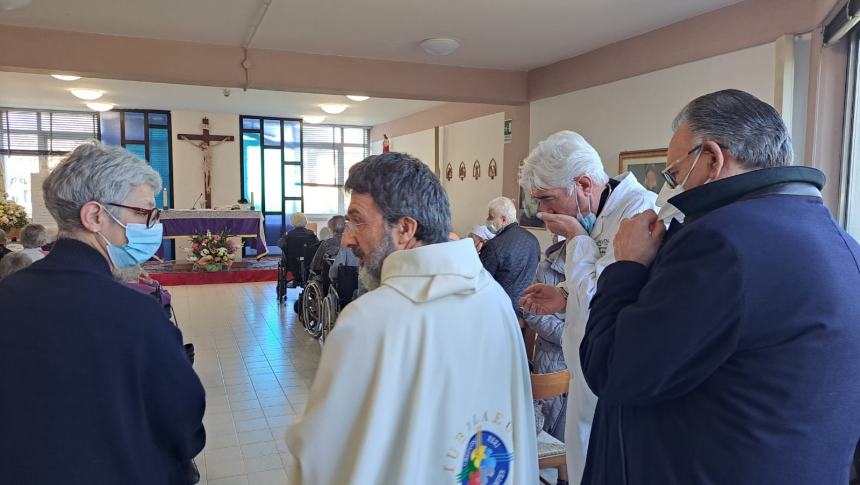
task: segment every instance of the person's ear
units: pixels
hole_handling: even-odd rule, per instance
[[[712,180],[716,180],[722,172],[726,162],[726,158],[721,147],[715,141],[707,141],[702,144],[702,156],[707,156],[711,159],[708,165],[708,178]]]
[[[418,227],[418,222],[414,219],[410,217],[401,217],[395,224],[393,230],[394,241],[398,249],[405,249],[412,246]]]
[[[593,181],[587,176],[581,176],[576,182],[581,186],[584,196],[591,197],[594,186]]]
[[[100,232],[103,230],[106,220],[109,216],[105,214],[105,210],[101,205],[94,201],[89,201],[81,207],[79,214],[81,222],[84,228],[91,232]]]

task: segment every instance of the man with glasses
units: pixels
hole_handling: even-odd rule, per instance
[[[535,284],[526,289],[522,303],[523,310],[532,315],[564,315],[564,328],[561,333],[561,346],[571,377],[564,432],[570,483],[579,484],[582,475],[596,398],[584,381],[578,357],[578,350],[585,328],[590,302],[595,290],[597,279],[605,267],[615,261],[612,242],[622,220],[654,207],[655,194],[645,189],[633,175],[628,172],[612,179],[606,174],[597,151],[580,134],[570,131],[560,131],[543,141],[530,153],[521,170],[520,182],[525,192],[538,201],[538,214],[551,232],[566,238],[565,257],[561,265],[564,272],[563,281],[557,286]],[[535,329],[546,339],[558,339],[557,332],[549,332],[535,324]],[[534,323],[536,319],[527,316],[526,321]]]
[[[660,199],[669,202],[658,215],[650,211],[624,222],[614,242],[616,261],[601,274],[580,352],[585,379],[598,398],[583,484],[686,484],[699,483],[804,485],[848,483],[851,458],[860,435],[860,297],[860,247],[832,218],[820,195],[825,176],[815,169],[794,165],[791,138],[776,109],[747,93],[728,89],[694,99],[677,117],[670,145],[665,190]],[[672,220],[668,232],[662,220]]]
[[[73,150],[49,175],[43,185],[46,206],[59,227],[58,239],[49,255],[0,282],[0,307],[4,313],[0,331],[0,378],[5,388],[0,394],[0,415],[4,423],[0,439],[0,483],[127,484],[189,484],[198,476],[191,460],[204,448],[205,434],[202,422],[205,403],[204,389],[186,357],[180,333],[152,298],[129,289],[113,279],[112,270],[135,266],[148,260],[160,246],[162,231],[153,195],[161,191],[161,177],[145,162],[124,149],[89,142]]]
[[[528,365],[520,331],[509,297],[482,265],[470,239],[448,242],[451,218],[447,195],[439,180],[424,163],[405,154],[390,152],[370,157],[352,167],[345,188],[352,193],[342,242],[360,258],[360,278],[370,291],[345,307],[327,341],[305,411],[287,433],[289,483],[297,485],[490,483],[538,484],[537,449]]]

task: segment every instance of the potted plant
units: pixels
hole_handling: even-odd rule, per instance
[[[20,229],[27,225],[29,221],[25,208],[10,200],[0,200],[0,228],[6,232],[8,237],[16,239],[19,237]]]
[[[228,239],[232,236],[227,229],[214,234],[208,230],[204,233],[196,233],[191,238],[191,247],[185,250],[191,253],[187,258],[188,261],[194,263],[194,271],[203,270],[213,272],[232,267],[233,261],[232,256],[236,250],[235,244]]]

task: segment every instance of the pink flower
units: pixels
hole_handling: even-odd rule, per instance
[[[214,237],[213,235],[213,240],[215,241],[219,241],[221,239],[220,235],[215,235]]]
[[[202,244],[207,245],[209,244],[209,240],[207,239],[203,239]]]
[[[197,250],[201,249],[200,248],[200,245],[198,243],[194,243],[193,245],[192,243],[192,249]]]

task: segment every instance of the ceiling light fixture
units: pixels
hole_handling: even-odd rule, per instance
[[[443,56],[449,55],[455,51],[460,47],[460,43],[458,40],[451,38],[431,38],[423,40],[419,43],[420,47],[427,53],[432,55]]]
[[[345,111],[348,106],[343,104],[324,104],[320,106],[323,111],[330,114],[339,114]]]
[[[80,79],[81,77],[80,76],[70,75],[56,74],[52,74],[51,76],[56,79],[63,81],[75,81]]]
[[[104,92],[100,90],[90,89],[79,89],[71,89],[70,92],[76,97],[80,99],[88,101],[92,101],[100,98],[103,96]]]
[[[33,0],[0,0],[0,10],[5,11],[9,11],[19,9],[27,6],[31,4]]]
[[[114,105],[110,103],[96,102],[90,102],[85,105],[92,110],[99,112],[111,111],[114,107]]]
[[[309,115],[307,116],[303,116],[302,118],[304,122],[311,124],[317,124],[321,123],[325,120],[325,116]]]
[[[353,101],[360,102],[365,101],[369,99],[369,96],[355,95],[347,95],[346,97],[351,100]]]

